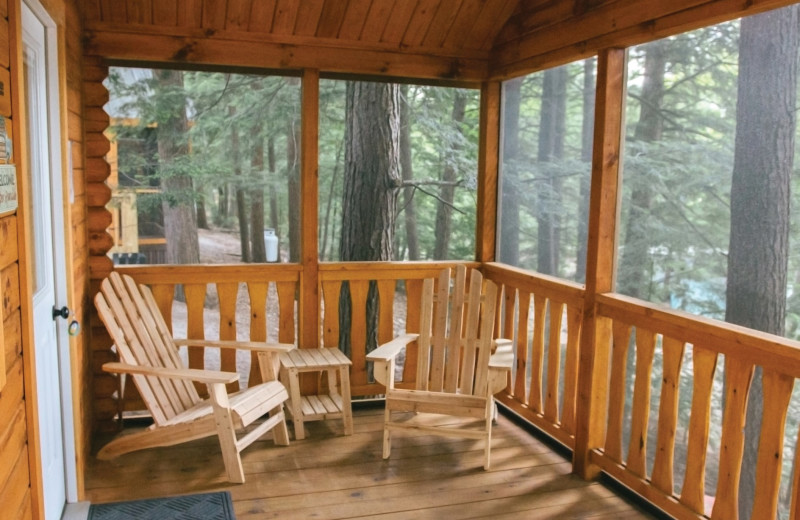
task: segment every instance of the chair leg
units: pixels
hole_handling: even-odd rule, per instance
[[[389,427],[391,420],[391,410],[387,407],[385,411],[384,427],[383,436],[383,454],[382,452],[383,459],[388,459],[390,455],[391,449],[391,431]]]
[[[235,430],[232,419],[227,395],[225,385],[221,384],[210,384],[208,387],[213,409],[223,460],[227,475],[229,481],[236,483],[244,483],[245,479],[240,455],[236,440]]]
[[[289,445],[289,438],[287,426],[285,416],[282,421],[274,427],[273,432],[274,441],[276,445],[287,446]],[[270,416],[273,416],[283,411],[283,404],[270,411]]]
[[[493,423],[496,419],[497,408],[493,398],[489,397],[486,408],[485,415],[485,436],[484,459],[484,470],[489,471],[491,462],[490,456],[492,436],[492,427]]]

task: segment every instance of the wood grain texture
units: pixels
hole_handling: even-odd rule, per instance
[[[704,498],[705,494],[705,472],[708,442],[709,438],[710,410],[712,395],[712,386],[717,363],[717,353],[695,345],[692,352],[693,368],[693,383],[691,413],[689,428],[689,440],[687,450],[687,461],[683,486],[680,501],[691,510],[700,514],[705,514]]]
[[[610,459],[618,463],[622,463],[622,438],[626,393],[627,359],[631,335],[631,326],[616,320],[613,324],[613,341],[611,355],[611,368],[609,384],[608,419],[607,434],[605,444],[605,455]]]
[[[642,478],[647,478],[646,461],[649,417],[651,400],[651,376],[655,351],[656,333],[637,327],[635,335],[636,368],[632,408],[630,441],[628,446],[627,469],[637,477]]]
[[[677,426],[679,407],[680,376],[685,344],[681,341],[666,337],[662,337],[662,344],[663,359],[662,366],[663,372],[660,399],[658,410],[658,427],[657,448],[653,467],[652,480],[654,486],[667,495],[672,495],[674,478],[673,472],[675,441]]]
[[[763,414],[757,461],[755,498],[752,511],[752,519],[762,515],[766,518],[773,518],[777,517],[780,490],[784,443],[784,437],[788,407],[795,381],[791,377],[771,371],[764,371],[762,379],[763,397]]]
[[[716,497],[711,514],[711,520],[735,520],[739,518],[738,509],[738,499],[739,485],[744,446],[744,438],[742,434],[744,430],[747,400],[754,369],[753,365],[735,358],[725,357],[725,372],[726,386],[720,448],[719,474],[716,491]]]

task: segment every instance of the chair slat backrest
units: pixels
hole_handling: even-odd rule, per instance
[[[115,344],[121,361],[127,364],[168,368],[183,368],[174,343],[148,287],[137,285],[131,277],[114,272],[101,285],[101,290],[94,299],[99,314]],[[149,376],[134,375],[134,381],[156,424],[160,425],[200,401],[199,397],[193,385],[187,381]]]
[[[420,317],[420,331],[416,389],[425,391],[484,395],[486,390],[489,358],[491,354],[497,291],[496,285],[490,281],[484,281],[480,271],[472,270],[469,279],[469,290],[466,289],[466,267],[458,265],[452,281],[450,269],[443,270],[436,285],[433,279],[425,279],[423,283]]]

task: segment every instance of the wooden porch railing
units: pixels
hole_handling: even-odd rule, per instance
[[[800,377],[800,348],[796,342],[668,309],[611,293],[596,296],[596,305],[589,315],[596,319],[595,358],[601,369],[591,392],[609,396],[600,413],[604,420],[603,441],[590,451],[590,462],[676,518],[736,519],[746,403],[754,370],[759,366],[763,374],[763,422],[758,459],[755,518],[775,518],[781,482],[786,415],[795,379]],[[501,287],[502,309],[497,323],[498,336],[514,338],[516,366],[505,392],[497,396],[501,402],[568,447],[575,450],[575,433],[587,412],[577,407],[581,328],[587,312],[583,286],[489,262],[480,269]],[[122,269],[152,287],[164,315],[170,320],[175,285],[185,285],[189,336],[204,335],[203,310],[207,289],[213,285],[219,297],[220,337],[227,340],[236,337],[236,301],[240,283],[257,305],[249,305],[251,340],[274,338],[282,342],[296,342],[296,307],[303,272],[299,265],[239,266],[127,266]],[[353,310],[350,328],[353,396],[382,394],[383,387],[369,380],[365,359],[367,338],[366,308],[370,283],[375,282],[379,300],[377,342],[388,341],[396,331],[414,331],[419,322],[419,309],[414,304],[423,278],[434,276],[450,263],[321,263],[318,274],[321,318],[320,345],[339,346],[339,297],[343,281],[348,281]],[[712,405],[725,402],[719,427],[721,434],[719,446],[709,444],[709,429],[714,419]],[[713,507],[706,492],[706,463],[719,464]],[[402,376],[405,383],[414,382],[415,352],[410,348]],[[798,519],[800,482],[796,476],[791,485],[792,519]],[[265,308],[270,284],[274,284],[278,296],[277,309]],[[691,386],[691,403],[680,404],[680,386]],[[190,354],[192,366],[202,366],[202,352]],[[267,312],[277,312],[278,319],[268,331]],[[223,370],[234,369],[235,359],[222,359]],[[719,376],[721,357],[724,361],[724,396]],[[396,296],[402,288],[411,306]],[[679,424],[679,414],[690,419]],[[659,393],[657,406],[651,395]]]
[[[172,312],[176,285],[184,288],[187,312],[187,338],[206,338],[205,314],[210,311],[218,313],[219,339],[237,339],[237,317],[240,284],[247,295],[247,312],[250,318],[249,339],[254,341],[273,340],[297,344],[297,300],[303,269],[297,264],[274,265],[120,266],[120,270],[130,275],[138,282],[150,286],[168,325],[172,328]],[[352,307],[350,330],[351,357],[353,362],[351,377],[351,392],[354,397],[382,394],[383,386],[369,380],[366,359],[367,331],[366,309],[370,283],[375,281],[379,298],[378,341],[384,342],[393,338],[395,323],[409,332],[416,331],[419,325],[419,309],[415,305],[399,308],[394,304],[400,281],[411,302],[418,300],[424,278],[435,277],[442,268],[454,266],[456,262],[406,262],[368,263],[320,263],[319,270],[321,324],[320,346],[339,347],[339,298],[343,282],[348,282]],[[416,365],[413,347],[409,351],[402,379],[409,385],[414,382]],[[188,357],[190,368],[201,368],[205,366],[203,347],[191,347]],[[233,353],[222,353],[219,370],[236,371],[236,360]],[[133,386],[125,388],[126,410],[136,409],[137,395]],[[271,283],[277,292],[277,308],[271,309],[267,297]],[[215,310],[205,309],[206,298],[215,292],[219,303]],[[267,315],[277,313],[277,320],[269,331]],[[248,378],[258,377],[258,371],[250,368]]]
[[[763,376],[763,415],[756,473],[756,497],[751,518],[776,518],[781,480],[786,417],[795,379],[800,377],[800,350],[796,342],[667,309],[616,294],[604,294],[597,297],[596,317],[600,322],[596,339],[597,358],[607,362],[610,376],[605,445],[591,451],[592,462],[666,512],[678,518],[700,518],[707,514],[713,519],[738,519],[738,494],[744,446],[745,413],[754,369],[761,368]],[[675,451],[681,381],[691,377],[692,396],[681,494],[676,494]],[[652,369],[655,355],[661,355],[660,399],[658,407],[655,457],[649,472],[647,461]],[[630,418],[623,415],[628,348],[634,348],[636,365]],[[709,431],[712,403],[723,403],[719,449],[709,454]],[[706,461],[718,459],[718,476],[711,510],[706,512]],[[792,486],[791,519],[798,518],[798,478],[795,474]],[[622,452],[622,421],[630,421],[630,439],[627,455]],[[724,356],[724,394],[714,382],[714,372],[721,369],[719,357]],[[685,350],[690,350],[691,370],[682,370]],[[796,453],[797,439],[791,439],[792,451]]]
[[[582,286],[499,264],[490,263],[483,266],[483,273],[502,289],[502,301],[498,335],[514,341],[516,366],[506,393],[497,397],[500,401],[569,448],[574,449],[576,417],[578,361],[584,297]]]

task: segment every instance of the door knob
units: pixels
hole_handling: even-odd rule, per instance
[[[70,315],[70,311],[68,307],[64,306],[59,309],[54,306],[52,312],[52,316],[54,320],[59,317],[64,319],[68,319]]]

